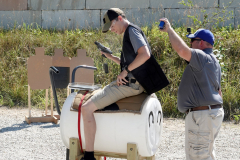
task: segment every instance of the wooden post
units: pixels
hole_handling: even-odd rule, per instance
[[[43,115],[41,116],[43,117],[32,117],[31,114],[31,94],[30,89],[31,91],[30,85],[28,85],[28,102],[29,116],[25,116],[25,121],[29,124],[33,122],[52,122],[56,124],[57,124],[59,119],[60,119],[60,116],[59,115],[53,116],[53,101],[51,105],[52,105],[51,116],[45,115],[47,114]],[[48,99],[47,100],[48,94],[48,89],[46,89],[46,102],[45,107],[47,107]],[[47,109],[45,109],[45,112],[47,112]]]
[[[67,98],[69,96],[70,92],[69,86],[68,84],[67,91]]]
[[[31,96],[30,93],[31,95],[30,90],[30,86],[28,83],[28,115],[29,113],[28,117],[26,116],[25,115],[25,120],[29,125],[31,122],[30,120],[31,116],[31,99],[30,98]]]
[[[137,145],[132,143],[128,143],[127,146],[127,160],[138,160],[138,154]]]
[[[28,101],[29,113],[29,117],[31,117],[31,98],[30,100],[31,94],[30,89],[30,85],[28,83]]]
[[[80,146],[78,138],[70,138],[69,141],[70,154],[68,155],[70,155],[69,160],[75,160],[81,158],[83,155],[83,153],[81,157],[79,156],[80,154]]]
[[[48,103],[48,89],[46,89],[46,95],[45,108],[45,115],[47,115],[47,111]]]
[[[44,117],[52,117],[53,121],[52,122],[56,124],[57,124],[58,120],[60,120],[60,116],[58,115],[53,115],[53,93],[52,86],[50,86],[50,94],[51,98],[50,96],[51,102],[51,115],[47,115],[47,107],[46,109],[45,113],[46,111],[45,115],[42,116]],[[47,96],[46,99],[48,100]],[[47,93],[46,96],[48,95]]]
[[[147,157],[146,160],[155,160],[155,155],[151,156],[153,157]]]
[[[94,155],[96,159],[97,160],[101,160],[103,156],[104,157],[107,157],[122,158],[129,160],[155,160],[155,156],[154,155],[151,157],[143,157],[138,154],[138,152],[137,145],[132,143],[128,143],[127,146],[127,154],[120,153],[106,152],[98,151],[94,151]],[[70,160],[79,160],[85,155],[81,153],[80,152],[80,148],[79,139],[77,138],[70,138],[69,140],[70,156]]]
[[[52,86],[50,86],[51,96],[51,117],[53,117],[53,93]]]

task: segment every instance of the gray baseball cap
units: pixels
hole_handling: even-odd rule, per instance
[[[111,25],[111,21],[118,17],[120,14],[120,16],[124,16],[125,18],[125,15],[123,11],[118,8],[110,8],[105,14],[103,18],[103,21],[104,25],[102,31],[104,33],[106,33],[109,29]]]

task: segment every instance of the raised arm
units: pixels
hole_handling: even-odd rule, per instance
[[[191,57],[191,51],[190,49],[180,36],[177,34],[171,26],[168,20],[166,19],[168,18],[161,18],[160,21],[164,21],[165,22],[165,26],[164,29],[160,29],[160,30],[168,33],[171,44],[173,48],[178,54],[179,56],[188,61],[190,61]]]

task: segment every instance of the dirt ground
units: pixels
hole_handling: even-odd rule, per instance
[[[27,124],[25,120],[25,116],[28,115],[28,108],[14,108],[10,109],[7,107],[0,107],[0,160],[10,160],[14,159],[23,160],[37,160],[41,159],[46,160],[52,159],[57,160],[61,160],[66,159],[66,149],[62,142],[60,135],[59,122],[58,124],[48,123],[37,123]],[[157,151],[155,159],[160,160],[181,160],[185,159],[184,144],[185,137],[184,130],[184,126],[185,124],[183,119],[176,119],[164,118],[163,123],[163,130],[161,139],[162,143]],[[233,122],[223,122],[222,127],[218,136],[216,140],[216,152],[217,160],[240,160],[240,125],[233,124]],[[41,116],[44,111],[36,109],[32,109],[32,116]],[[106,158],[109,160],[115,158]]]

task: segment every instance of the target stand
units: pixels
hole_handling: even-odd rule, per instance
[[[29,57],[27,61],[28,81],[28,109],[29,115],[25,117],[26,122],[29,124],[33,122],[49,122],[58,123],[58,121],[60,117],[58,116],[53,115],[53,101],[52,90],[50,90],[51,94],[51,115],[47,115],[48,99],[48,91],[50,85],[51,87],[50,78],[48,72],[49,68],[52,64],[52,57],[50,56],[44,55],[44,48],[40,47],[36,48],[35,47],[35,51],[36,55],[32,56]],[[42,89],[46,89],[46,93],[45,110],[45,114],[42,115],[42,117],[32,117],[31,112],[31,89],[33,90]]]
[[[42,117],[32,117],[31,112],[31,92],[30,85],[28,85],[28,111],[29,115],[27,116],[25,116],[25,120],[28,124],[32,123],[41,122],[51,122],[57,124],[59,119],[60,119],[60,116],[58,115],[53,115],[53,95],[52,90],[50,87],[51,97],[51,113],[49,116],[47,112],[48,102],[48,89],[46,89],[46,93],[45,110],[45,114],[42,114]]]
[[[155,160],[155,156],[149,157],[143,157],[138,154],[137,144],[131,143],[127,143],[127,154],[116,153],[108,152],[94,151],[94,153],[96,160],[101,160],[102,158],[103,157],[123,158],[129,160]],[[79,138],[70,138],[69,141],[70,148],[69,153],[69,159],[72,160],[80,160],[84,155],[84,154],[80,152]]]

